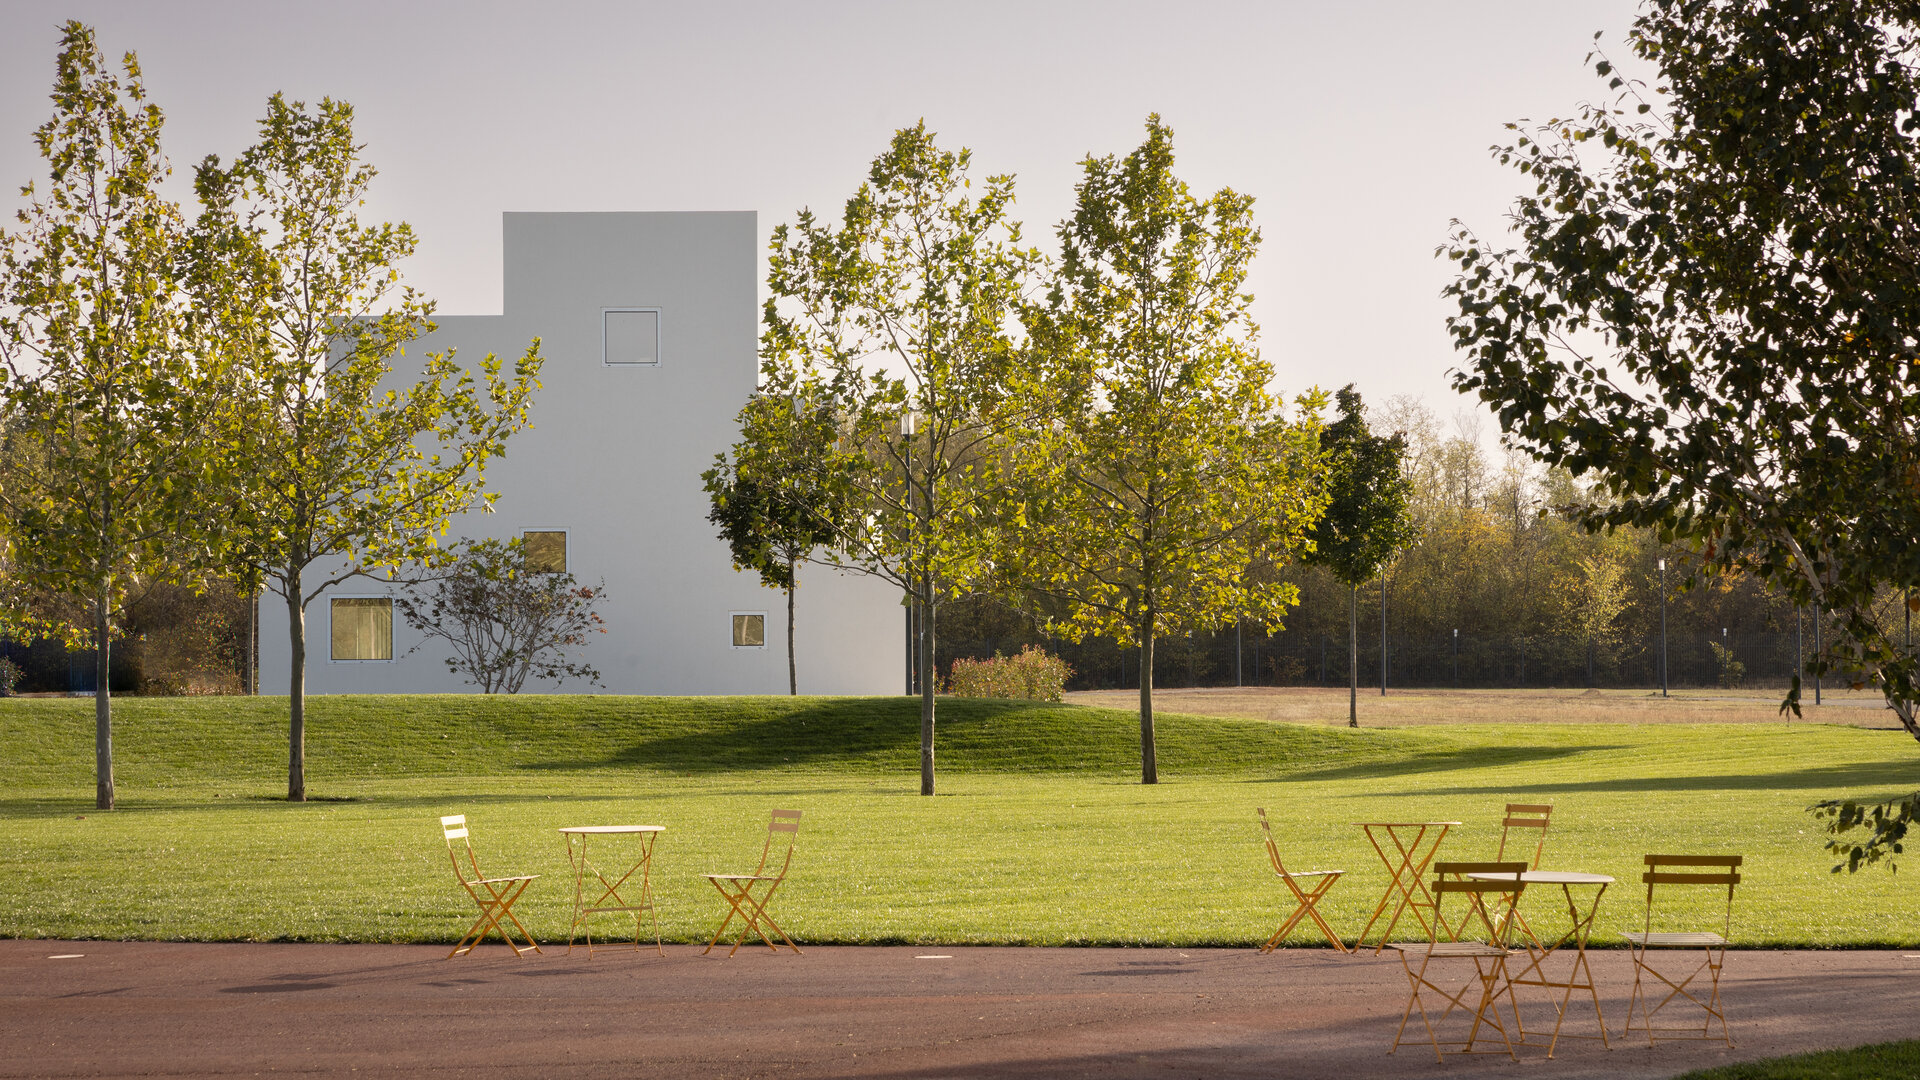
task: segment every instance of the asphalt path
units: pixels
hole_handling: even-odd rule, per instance
[[[438,1077],[1010,1077],[1191,1078],[1264,1077],[1666,1077],[1708,1065],[1920,1036],[1920,954],[1895,951],[1737,951],[1728,956],[1723,992],[1736,1046],[1619,1038],[1632,971],[1625,952],[1595,949],[1591,958],[1612,1043],[1563,1037],[1551,1061],[1542,1047],[1448,1059],[1442,1068],[1423,1041],[1388,1055],[1409,985],[1394,954],[1343,956],[1326,949],[1283,950],[856,947],[806,947],[803,956],[744,947],[733,959],[687,947],[580,950],[551,945],[520,959],[496,943],[451,961],[443,947],[402,945],[231,944],[0,940],[0,1077],[195,1077],[392,1074]],[[1552,1008],[1538,993],[1521,997],[1530,1038],[1551,1024]],[[1567,1035],[1596,1035],[1592,1003],[1576,1001],[1564,1028]]]

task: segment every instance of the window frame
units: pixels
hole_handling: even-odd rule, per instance
[[[663,313],[661,308],[645,306],[602,307],[602,365],[608,368],[659,368],[662,363],[661,349]],[[610,357],[609,349],[610,343],[609,316],[616,314],[636,314],[651,313],[654,317],[654,344],[652,361],[616,361]]]
[[[564,574],[572,572],[573,558],[570,527],[536,526],[519,529],[523,555],[527,552],[526,541],[528,533],[559,533],[562,537],[562,568],[556,572]],[[539,572],[552,573],[555,571],[535,571]]]
[[[730,610],[729,615],[729,645],[731,649],[743,651],[765,651],[768,647],[766,628],[768,611],[764,610]],[[743,617],[759,617],[761,621],[761,643],[757,645],[740,644],[735,641],[734,620]]]
[[[394,627],[394,596],[386,593],[373,594],[367,593],[328,594],[327,612],[328,616],[327,638],[329,646],[327,662],[331,664],[392,664],[398,662],[399,654],[396,645]],[[335,603],[341,600],[383,600],[387,602],[388,620],[388,658],[338,658],[334,654]]]

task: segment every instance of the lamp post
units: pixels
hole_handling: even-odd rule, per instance
[[[913,559],[913,551],[917,522],[917,511],[914,505],[911,460],[911,444],[917,429],[915,413],[909,408],[903,408],[899,425],[902,442],[903,473],[905,480],[905,501],[909,516],[907,547],[908,604],[906,617],[907,631],[906,692],[910,696],[918,692],[919,656],[918,598],[917,581]]]
[[[1459,631],[1455,627],[1452,631],[1452,650],[1453,684],[1457,689],[1459,685],[1458,670],[1459,648]]]
[[[1667,611],[1666,560],[1661,557],[1657,563],[1660,574],[1661,611],[1660,620],[1661,647],[1660,652],[1660,683],[1662,698],[1668,697]]]
[[[1380,670],[1381,684],[1380,691],[1382,696],[1387,695],[1389,654],[1387,631],[1387,598],[1388,582],[1384,567],[1381,574],[1381,649]]]

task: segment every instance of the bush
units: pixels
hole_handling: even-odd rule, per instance
[[[0,657],[0,697],[9,697],[14,695],[22,676],[22,669],[10,659],[5,657]]]
[[[1056,702],[1061,700],[1064,685],[1073,672],[1065,661],[1029,644],[1016,656],[997,655],[985,660],[956,659],[951,665],[946,693],[956,697],[1023,699]]]
[[[1731,649],[1716,642],[1709,642],[1718,674],[1718,685],[1724,689],[1732,689],[1742,687],[1746,671],[1745,663],[1733,659],[1734,655]]]

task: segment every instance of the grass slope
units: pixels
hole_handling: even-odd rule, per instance
[[[52,699],[0,701],[0,935],[265,940],[451,941],[470,922],[469,903],[452,881],[435,816],[467,812],[489,871],[543,874],[520,908],[539,938],[565,938],[573,887],[556,828],[631,821],[667,825],[654,864],[661,928],[670,940],[704,940],[722,909],[699,872],[749,869],[773,806],[805,809],[796,874],[779,901],[783,925],[802,942],[1246,944],[1264,940],[1282,913],[1251,811],[1265,805],[1278,823],[1291,862],[1349,870],[1322,908],[1350,936],[1385,888],[1385,870],[1353,821],[1459,819],[1445,854],[1490,857],[1502,801],[1556,802],[1548,864],[1614,874],[1596,942],[1639,918],[1638,856],[1652,850],[1739,850],[1749,857],[1749,881],[1736,906],[1735,937],[1742,945],[1909,946],[1920,942],[1920,919],[1885,872],[1835,877],[1804,805],[1832,794],[1884,797],[1909,788],[1920,752],[1905,736],[1822,725],[1490,725],[1357,731],[1162,714],[1159,786],[1138,785],[1137,719],[1129,711],[943,699],[939,740],[942,797],[917,797],[917,702],[906,698],[364,697],[309,700],[309,805],[284,803],[285,699],[120,700],[115,707],[120,811],[91,810],[91,703]]]

